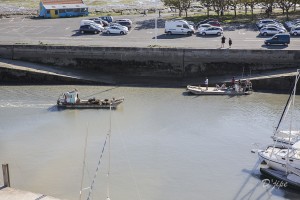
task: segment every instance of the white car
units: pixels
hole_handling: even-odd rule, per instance
[[[279,24],[269,24],[265,25],[261,28],[277,28],[285,32],[287,31],[283,25]]]
[[[111,26],[104,29],[106,30],[102,31],[107,34],[118,34],[123,35],[128,33],[128,30],[126,26],[125,28],[118,26]]]
[[[287,21],[285,22],[285,26],[289,29],[290,29],[296,24],[300,23],[300,19],[296,19],[292,21]]]
[[[102,31],[104,30],[104,27],[102,25],[98,24],[95,22],[91,20],[83,20],[80,22],[80,26],[87,25],[92,25],[98,28]]]
[[[295,27],[291,29],[290,34],[295,36],[300,35],[300,26],[296,27]]]
[[[219,35],[223,34],[223,29],[220,27],[210,27],[202,30],[200,30],[199,34],[204,35],[202,36],[207,35],[211,35],[216,34],[214,35]]]
[[[122,25],[118,23],[110,23],[109,26],[110,27],[116,26],[122,28],[124,28],[127,29],[125,28],[129,29],[127,27]]]
[[[198,28],[198,33],[200,33],[200,31],[210,27],[212,27],[212,25],[208,24],[200,24]]]
[[[264,28],[260,29],[260,34],[265,36],[270,35],[274,35],[280,33],[282,33],[287,32],[283,30],[278,28],[272,27],[268,28]]]
[[[257,25],[259,29],[263,27],[265,25],[270,24],[278,22],[272,19],[262,19],[264,20],[259,20],[261,21],[257,22],[256,26]]]

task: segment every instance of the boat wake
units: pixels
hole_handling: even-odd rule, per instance
[[[8,102],[0,101],[0,108],[49,108],[49,106],[53,106],[53,104],[47,103],[41,103],[25,102],[17,102],[19,101],[13,102],[14,101]]]

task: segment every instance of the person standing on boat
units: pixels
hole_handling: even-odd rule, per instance
[[[205,82],[206,90],[208,90],[208,78],[206,76]]]
[[[232,77],[232,82],[231,80],[232,86],[232,88],[235,84],[235,77]]]

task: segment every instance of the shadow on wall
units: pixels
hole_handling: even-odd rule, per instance
[[[163,34],[161,34],[157,36],[157,39],[175,39],[182,38],[191,37],[192,35],[181,34],[171,35]],[[152,37],[152,39],[155,39],[155,37]]]
[[[266,45],[265,44],[261,45],[262,48],[271,49],[284,49],[288,47],[287,45]]]

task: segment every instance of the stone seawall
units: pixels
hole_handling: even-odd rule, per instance
[[[17,45],[0,45],[0,58],[28,61],[36,63],[40,63],[72,69],[92,70],[100,73],[111,74],[120,77],[131,79],[138,76],[137,81],[144,77],[155,79],[159,79],[161,84],[164,77],[166,82],[172,79],[176,79],[179,87],[180,81],[183,86],[187,81],[191,84],[197,83],[208,75],[212,81],[214,77],[229,76],[239,76],[243,73],[244,77],[254,73],[269,72],[276,70],[293,69],[297,69],[300,62],[300,51],[292,50],[246,50],[224,49],[190,49],[168,48],[152,48],[96,47],[74,46]],[[283,77],[279,83],[274,84],[272,80],[254,80],[261,89],[282,89],[287,87],[290,83]]]
[[[101,72],[127,75],[126,74],[142,76],[177,77],[190,77],[215,76],[227,74],[241,74],[244,68],[245,73],[251,70],[253,72],[289,68],[298,68],[300,61],[300,51],[290,50],[246,50],[224,49],[189,49],[167,48],[141,48],[95,47],[69,46],[54,46],[32,45],[0,45],[0,57],[18,60],[23,60],[38,63],[50,64],[56,66],[97,70]]]

